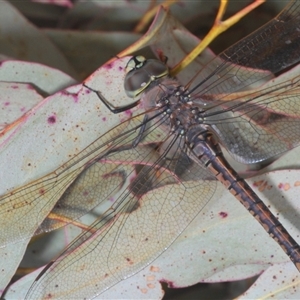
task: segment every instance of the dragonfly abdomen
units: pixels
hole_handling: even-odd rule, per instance
[[[254,192],[244,179],[240,177],[224,158],[219,146],[214,141],[211,135],[207,134],[207,136],[201,137],[195,137],[195,140],[190,144],[193,146],[191,150],[196,159],[203,167],[203,165],[227,188],[260,223],[269,234],[281,247],[290,258],[300,272],[300,248],[296,241],[294,240],[268,208]]]

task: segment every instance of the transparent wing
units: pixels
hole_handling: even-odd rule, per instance
[[[231,153],[235,160],[247,164],[259,162],[281,154],[299,145],[300,137],[300,113],[299,109],[300,97],[300,67],[298,66],[259,88],[250,92],[236,93],[223,98],[218,104],[214,103],[210,109],[206,110],[202,117],[205,118],[205,123],[210,125],[225,148]]]
[[[299,51],[300,43],[299,31],[300,3],[296,0],[290,2],[280,14],[265,25],[227,49],[217,57],[210,62],[201,70],[194,77],[189,89],[191,93],[196,94],[200,98],[210,95],[214,95],[217,100],[221,100],[223,95],[248,89],[269,75],[270,74],[263,71],[268,71],[275,74],[300,61]]]
[[[275,74],[300,61],[300,29],[299,25],[300,11],[300,1],[291,1],[285,9],[277,17],[255,32],[223,52],[195,77],[195,83],[190,90],[192,97],[199,106],[199,110],[204,112],[199,114],[204,123],[210,125],[222,144],[237,161],[247,164],[256,163],[281,154],[299,145],[300,135],[299,104],[299,90],[300,68],[296,67],[285,74],[274,79],[263,86],[260,81],[269,74],[260,70],[267,70]]]
[[[126,129],[132,121],[128,120],[104,134],[78,154],[56,170],[7,194],[0,197],[0,228],[1,232],[0,237],[0,246],[32,236],[45,217],[55,204],[58,199],[64,194],[65,198],[70,198],[70,205],[77,204],[77,215],[83,205],[78,202],[86,203],[84,210],[80,212],[82,216],[90,207],[91,203],[86,202],[96,197],[91,193],[98,193],[100,189],[103,193],[104,199],[119,190],[119,186],[123,179],[117,174],[114,176],[104,176],[111,173],[110,166],[105,164],[99,168],[99,164],[94,164],[109,151],[112,147],[126,147],[127,143],[132,147],[131,140],[127,140],[128,133]],[[136,135],[141,125],[141,120],[140,123],[136,122]],[[73,198],[74,194],[72,190],[76,185],[77,198]],[[40,231],[47,230],[49,224],[45,223]],[[129,138],[134,139],[134,136],[131,130]],[[73,186],[71,185],[76,179],[77,181]],[[78,189],[78,182],[82,188]],[[97,200],[99,203],[104,200]],[[65,192],[70,185],[70,188]]]
[[[66,297],[73,298],[92,298],[121,280],[138,271],[155,258],[171,244],[196,216],[210,199],[214,193],[216,182],[210,179],[199,183],[199,179],[211,178],[207,171],[192,162],[186,152],[184,144],[180,137],[167,131],[161,131],[160,127],[166,117],[164,114],[156,116],[150,126],[149,120],[142,134],[141,141],[137,147],[131,149],[111,148],[109,152],[101,161],[107,163],[125,162],[136,164],[137,175],[132,182],[99,219],[90,227],[89,231],[79,236],[59,259],[49,265],[43,272],[27,295],[28,299],[42,298],[50,293],[55,299]],[[132,142],[136,137],[136,128],[130,128],[131,134],[126,137]],[[158,143],[157,135],[155,129],[157,129],[162,142]],[[102,197],[101,192],[98,197]]]

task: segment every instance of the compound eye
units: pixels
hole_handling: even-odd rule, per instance
[[[131,58],[127,64],[125,70],[126,73],[128,73],[134,70],[138,69],[142,67],[146,61],[146,58],[142,56],[135,56]]]
[[[133,98],[134,98],[141,94],[151,82],[151,79],[149,75],[142,69],[137,69],[128,73],[125,78],[124,85],[125,91],[128,97]]]
[[[153,80],[153,81],[160,78],[165,77],[169,75],[169,70],[167,66],[162,62],[158,60],[154,59],[149,59],[145,61],[143,65],[143,70],[149,74]]]
[[[134,98],[138,96],[145,91],[148,86],[153,82],[160,78],[167,76],[169,74],[167,66],[159,60],[151,59],[147,60],[142,56],[137,56],[130,59],[126,67],[127,74],[125,78],[124,84],[124,88],[126,93],[130,98]]]

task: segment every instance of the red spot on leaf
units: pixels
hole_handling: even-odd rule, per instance
[[[278,186],[279,189],[283,189],[284,191],[288,191],[291,187],[289,183],[279,183]]]
[[[167,284],[168,288],[176,288],[177,287],[174,283],[173,281],[165,280],[167,279],[163,279],[159,281],[161,282],[165,282]]]
[[[228,213],[224,212],[221,212],[219,213],[220,217],[225,218],[228,216]]]
[[[50,116],[48,119],[48,123],[50,124],[54,124],[56,122],[56,118],[53,114],[53,116]]]
[[[73,97],[74,103],[78,103],[79,101],[79,99],[77,95],[72,95]]]
[[[111,63],[107,64],[104,66],[106,69],[111,69],[113,66],[113,64]]]

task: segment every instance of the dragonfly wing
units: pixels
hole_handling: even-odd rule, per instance
[[[299,1],[291,1],[280,14],[265,25],[227,49],[209,63],[198,74],[194,79],[190,91],[199,98],[209,95],[214,95],[215,100],[222,100],[225,94],[229,94],[258,86],[264,78],[270,79],[270,72],[275,74],[299,62],[300,58],[299,54],[300,42],[299,29],[300,5]]]
[[[300,82],[300,65],[276,78],[259,88],[249,92],[230,94],[231,100],[222,102],[216,107],[206,111],[206,122],[211,125],[224,147],[230,152],[234,159],[242,163],[249,164],[260,162],[284,153],[299,145],[300,139],[300,117],[299,104]]]
[[[103,206],[107,203],[106,199],[111,199],[121,191],[123,187],[128,185],[127,181],[131,178],[129,174],[135,171],[129,166],[123,166],[123,164],[121,169],[119,164],[107,164],[101,161],[95,163],[81,173],[69,187],[55,205],[50,214],[39,227],[35,234],[39,234],[43,232],[48,232],[80,218],[82,216],[86,214],[99,205]],[[101,193],[102,199],[97,196]],[[103,210],[107,210],[104,207]]]
[[[107,153],[107,152],[113,145],[130,143],[130,140],[126,140],[126,132],[124,135],[120,134],[125,128],[129,126],[130,119],[120,124],[101,136],[95,141],[63,165],[52,172],[42,177],[35,181],[29,183],[4,195],[0,199],[0,215],[6,216],[0,219],[0,227],[1,231],[0,238],[0,245],[4,245],[21,239],[25,239],[32,236],[38,227],[51,210],[55,204],[69,186],[81,173]],[[90,184],[89,176],[85,176],[80,180]],[[104,164],[101,168],[103,174],[108,173]],[[114,138],[115,135],[119,135],[119,139]],[[95,172],[95,168],[91,169]],[[97,170],[98,174],[101,171]]]
[[[72,182],[90,165],[103,155],[114,141],[113,137],[120,134],[126,127],[128,123],[124,122],[110,131],[112,127],[129,118],[136,110],[127,111],[127,114],[114,115],[106,111],[98,97],[81,85],[77,85],[57,93],[46,99],[42,104],[27,114],[24,123],[15,130],[14,135],[8,134],[1,146],[1,156],[3,164],[8,166],[7,171],[2,174],[2,194],[0,200],[0,214],[4,217],[0,217],[0,246],[22,239],[30,238],[61,196]],[[125,73],[122,67],[128,61],[128,57],[110,63],[109,71],[105,66],[100,68],[91,79],[93,83],[104,81],[111,77],[124,79]],[[88,135],[84,132],[90,126],[100,126]],[[36,124],[39,124],[39,131],[36,133]],[[102,167],[104,174],[110,172]],[[30,145],[32,140],[36,148]],[[85,177],[84,182],[88,183],[87,177]],[[15,164],[10,164],[12,159]],[[82,111],[78,112],[79,106]],[[127,142],[122,138],[123,143]]]
[[[194,181],[208,175],[206,170],[193,163],[178,143],[177,151],[163,148],[163,143],[154,146],[157,140],[150,141],[150,134],[146,134],[147,145],[139,145],[135,148],[121,151],[113,151],[103,158],[107,162],[119,161],[121,157],[127,161],[134,162],[138,171],[135,179],[111,206],[104,215],[94,222],[89,231],[85,232],[74,241],[61,257],[48,266],[34,284],[28,295],[28,299],[37,298],[41,299],[50,294],[55,298],[92,298],[128,276],[134,274],[162,253],[190,223],[203,208],[213,195],[217,184],[214,180]],[[163,137],[169,144],[170,134],[166,131]],[[179,137],[173,137],[174,143]]]

